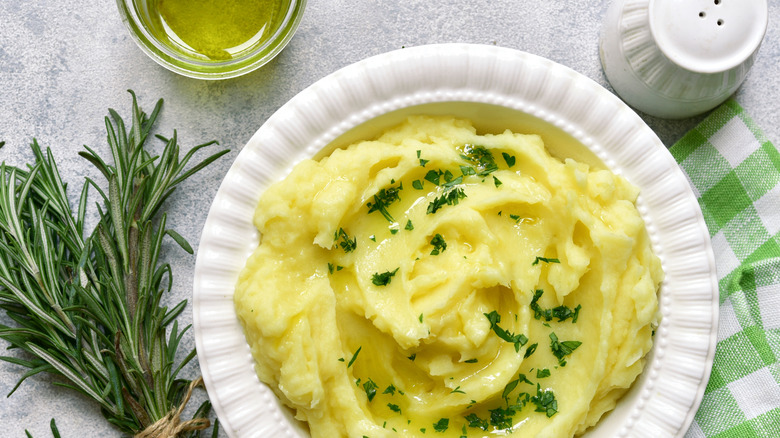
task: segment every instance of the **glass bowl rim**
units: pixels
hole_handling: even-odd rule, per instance
[[[143,52],[158,64],[169,70],[184,76],[197,79],[218,80],[237,77],[256,70],[274,59],[290,41],[296,32],[301,20],[308,0],[290,0],[283,20],[273,34],[265,42],[243,56],[220,62],[203,62],[188,57],[178,52],[156,38],[144,25],[135,5],[138,0],[116,0],[118,9],[122,20],[134,41]]]

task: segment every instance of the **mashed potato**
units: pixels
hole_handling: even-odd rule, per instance
[[[657,314],[657,291],[663,275],[635,205],[638,190],[621,177],[571,160],[561,161],[549,156],[539,136],[515,134],[479,135],[466,119],[415,116],[373,141],[361,141],[317,161],[302,161],[287,178],[266,190],[254,215],[262,240],[239,277],[234,303],[256,362],[257,374],[309,427],[313,437],[469,436],[571,437],[586,430],[614,405],[643,369]]]

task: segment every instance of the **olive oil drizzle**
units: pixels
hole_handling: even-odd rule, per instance
[[[186,52],[190,51],[216,61],[229,60],[235,58],[248,49],[262,43],[270,37],[283,18],[282,10],[282,0],[148,0],[153,19],[159,19],[161,29],[156,30],[165,35],[175,49]]]

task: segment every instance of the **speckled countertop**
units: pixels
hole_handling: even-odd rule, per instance
[[[405,47],[446,42],[493,44],[523,50],[565,65],[610,88],[599,63],[597,38],[609,0],[498,0],[409,0],[402,2],[371,0],[310,0],[297,33],[289,45],[274,61],[257,71],[240,78],[215,82],[185,78],[163,69],[143,54],[127,33],[113,1],[68,1],[41,0],[28,2],[0,1],[0,140],[7,144],[0,152],[0,160],[19,165],[31,160],[28,145],[34,136],[41,145],[52,148],[65,179],[79,185],[82,175],[96,173],[76,154],[85,145],[105,151],[104,117],[109,106],[127,116],[130,106],[129,88],[136,91],[143,107],[151,108],[157,98],[166,99],[158,133],[169,134],[176,128],[184,149],[213,138],[232,152],[183,185],[168,203],[169,223],[196,247],[212,198],[234,158],[257,128],[287,100],[325,75],[365,57]],[[51,436],[48,423],[54,417],[64,437],[110,437],[122,435],[105,423],[95,405],[68,390],[52,385],[49,378],[42,375],[30,378],[9,398],[0,400],[0,437],[24,437],[26,428],[36,437]],[[753,68],[735,97],[774,142],[780,139],[780,32],[777,26],[780,3],[771,1],[768,31]],[[195,257],[171,250],[170,257],[176,283],[169,302],[190,298]],[[704,117],[670,121],[642,116],[668,147]],[[25,370],[2,361],[0,365],[0,394],[7,394]],[[195,363],[184,371],[191,379],[199,373]],[[195,345],[191,332],[185,339],[185,347]],[[181,316],[182,322],[192,322],[189,309]]]

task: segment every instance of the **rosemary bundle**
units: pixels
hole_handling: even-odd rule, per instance
[[[77,201],[72,205],[52,154],[33,141],[31,148],[36,161],[24,168],[0,165],[0,305],[16,326],[0,326],[0,337],[24,354],[0,358],[28,369],[10,393],[29,377],[43,372],[55,375],[54,383],[77,391],[98,403],[105,418],[120,431],[140,437],[192,437],[209,427],[210,404],[206,401],[197,409],[192,420],[182,422],[179,417],[199,379],[193,382],[177,375],[195,356],[195,350],[177,355],[182,337],[190,327],[179,327],[177,317],[187,305],[185,300],[170,308],[163,305],[162,296],[172,289],[172,267],[160,258],[165,235],[190,254],[194,251],[184,238],[168,227],[162,206],[179,184],[229,151],[223,150],[192,164],[195,153],[217,142],[196,145],[181,158],[175,130],[171,139],[155,136],[165,142],[160,155],[153,155],[146,146],[163,102],[159,100],[149,116],[141,110],[132,91],[132,112],[129,130],[117,112],[111,109],[105,121],[111,158],[107,162],[88,146],[79,154],[97,168],[105,179],[103,186],[86,177]],[[96,196],[96,211],[89,208],[91,196]],[[86,230],[90,217],[97,225]],[[54,421],[51,429],[57,435]]]

